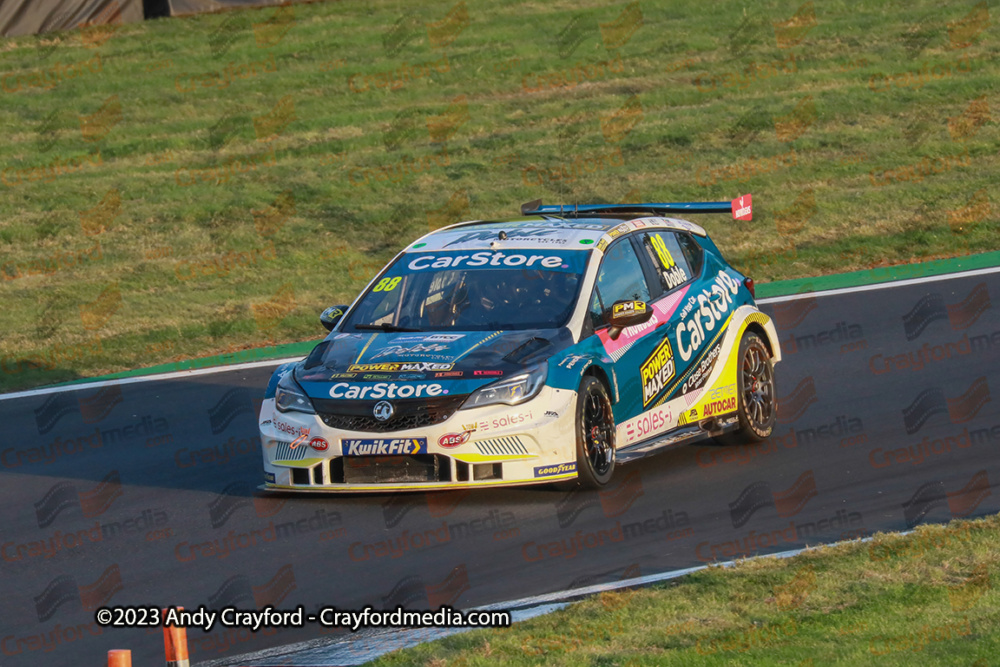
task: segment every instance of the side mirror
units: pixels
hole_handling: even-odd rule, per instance
[[[349,306],[345,305],[339,305],[330,307],[323,311],[320,317],[320,321],[325,328],[329,331],[332,331],[335,326],[346,312]]]
[[[623,300],[614,303],[611,310],[605,313],[605,322],[611,325],[609,335],[613,341],[618,338],[624,328],[643,324],[650,320],[653,315],[653,311],[644,301],[636,300]]]

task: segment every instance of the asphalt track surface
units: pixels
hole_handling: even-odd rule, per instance
[[[426,609],[448,604],[464,608],[740,557],[999,511],[1000,499],[990,488],[1000,477],[1000,412],[990,394],[1000,387],[1000,311],[991,304],[1000,294],[1000,273],[985,272],[894,287],[776,300],[763,308],[775,318],[786,359],[777,368],[779,420],[774,438],[754,447],[683,446],[619,469],[608,488],[600,493],[559,491],[548,487],[376,496],[254,496],[262,475],[254,414],[271,369],[262,367],[0,400],[0,514],[3,599],[0,609],[0,666],[104,664],[107,649],[130,648],[136,664],[160,664],[164,656],[160,629],[103,629],[95,625],[94,608],[107,605],[263,608],[361,607]],[[188,631],[192,663],[345,632],[311,625],[301,629]]]

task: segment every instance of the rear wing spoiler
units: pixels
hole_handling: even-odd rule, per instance
[[[562,217],[589,217],[595,214],[623,215],[636,213],[657,215],[679,213],[732,213],[735,220],[752,220],[752,196],[747,194],[731,201],[711,202],[642,203],[628,204],[554,205],[543,205],[541,198],[521,205],[521,215],[554,215]]]

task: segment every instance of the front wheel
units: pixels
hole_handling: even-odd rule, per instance
[[[770,436],[773,432],[776,419],[775,387],[773,366],[770,355],[762,339],[756,334],[747,331],[742,338],[739,350],[739,363],[737,375],[738,416],[739,426],[736,431],[719,436],[716,440],[725,445],[759,442]]]
[[[613,475],[615,463],[615,442],[616,432],[610,399],[602,382],[594,377],[588,376],[583,379],[578,395],[576,414],[576,438],[578,485],[588,488],[599,488],[605,485]]]

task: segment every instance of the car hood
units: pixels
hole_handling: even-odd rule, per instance
[[[467,394],[488,383],[515,375],[525,368],[545,360],[574,343],[567,328],[546,330],[469,332],[332,333],[314,349],[295,369],[295,378],[310,397],[329,398],[334,385],[372,385],[376,383],[415,384],[439,384],[447,394]]]

